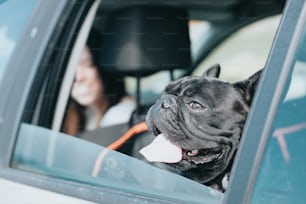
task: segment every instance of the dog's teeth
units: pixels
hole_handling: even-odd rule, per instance
[[[190,150],[192,151],[188,151],[187,154],[189,156],[195,156],[199,154],[199,150]]]

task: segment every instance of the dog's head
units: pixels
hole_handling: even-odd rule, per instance
[[[160,99],[149,109],[147,116],[147,123],[149,127],[157,137],[151,144],[140,151],[150,162],[161,162],[166,163],[168,168],[175,172],[190,178],[198,182],[205,184],[209,183],[230,169],[249,110],[250,105],[252,100],[261,71],[258,72],[249,78],[243,81],[235,83],[230,83],[219,80],[220,66],[216,65],[209,69],[201,77],[191,76],[186,77],[170,83],[166,88]]]

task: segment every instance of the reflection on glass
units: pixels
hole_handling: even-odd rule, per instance
[[[252,203],[301,203],[305,203],[306,197],[305,191],[306,187],[306,48],[305,44],[306,40],[305,30],[304,35],[300,41],[296,56],[296,60],[293,65],[290,75],[287,80],[286,85],[283,91],[284,102],[279,105],[272,129],[260,168],[252,198]]]
[[[137,194],[164,198],[186,203],[220,203],[223,196],[223,194],[205,186],[192,181],[186,178],[152,166],[144,162],[114,151],[104,148],[100,146],[68,135],[32,125],[26,124],[22,124],[18,137],[18,140],[13,159],[13,167],[47,175],[58,177],[99,186],[121,190]]]
[[[12,0],[8,1],[0,1],[0,85],[3,75],[14,49],[19,36],[27,21],[34,6],[36,0]]]

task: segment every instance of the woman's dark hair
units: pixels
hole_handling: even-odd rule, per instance
[[[92,29],[89,34],[89,36],[87,41],[87,45],[92,56],[92,59],[94,64],[98,69],[99,74],[103,82],[105,94],[108,98],[109,100],[110,106],[114,105],[119,102],[122,97],[126,95],[124,80],[122,75],[105,71],[103,71],[103,66],[102,68],[99,64],[99,58],[101,54],[102,39],[102,35],[101,34],[98,30],[94,29]]]
[[[122,75],[103,71],[103,67],[99,66],[99,57],[101,53],[102,36],[97,29],[92,29],[87,40],[87,46],[89,49],[94,64],[97,69],[104,87],[104,95],[108,98],[109,106],[110,107],[118,103],[126,94],[126,92],[123,77]],[[67,111],[66,116],[65,116],[67,120],[73,120],[71,129],[68,122],[63,124],[64,131],[70,134],[75,135],[81,132],[85,129],[85,107],[78,104],[75,100],[71,98]]]

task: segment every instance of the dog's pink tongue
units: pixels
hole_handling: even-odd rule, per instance
[[[164,135],[160,134],[154,139],[152,143],[145,147],[140,150],[140,153],[150,162],[160,162],[171,163],[175,163],[179,162],[182,158],[182,149],[176,146],[166,139]]]

